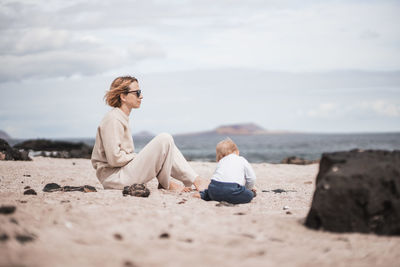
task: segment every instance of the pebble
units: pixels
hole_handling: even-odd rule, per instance
[[[29,189],[25,191],[24,194],[25,195],[37,195],[36,191],[32,189]]]
[[[114,236],[115,239],[118,240],[123,240],[123,236],[121,234],[117,233],[115,233]]]
[[[169,233],[165,232],[161,234],[160,234],[159,238],[163,239],[167,239],[171,237],[170,236]]]
[[[16,233],[15,238],[18,242],[22,244],[27,242],[31,242],[34,241],[35,237],[31,235],[17,234]]]
[[[8,205],[4,205],[0,207],[0,214],[11,214],[15,212],[16,208],[15,206]]]
[[[289,208],[289,206],[285,206],[284,205],[283,210],[288,210]]]

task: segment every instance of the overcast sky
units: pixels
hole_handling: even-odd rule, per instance
[[[104,103],[103,96],[115,77],[129,74],[137,77],[145,96],[141,109],[133,111],[131,115],[132,133],[142,131],[179,133],[212,129],[223,124],[253,122],[267,129],[313,132],[377,132],[400,131],[400,1],[367,0],[285,1],[252,0],[240,1],[229,0],[143,1],[76,1],[48,1],[34,0],[14,1],[0,0],[0,129],[17,138],[54,137],[94,137],[100,120],[109,109]]]

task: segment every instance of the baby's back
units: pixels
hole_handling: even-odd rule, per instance
[[[237,183],[241,185],[246,185],[246,165],[249,164],[246,159],[242,157],[235,154],[229,154],[220,160],[214,173],[212,177],[213,180],[221,182],[233,183]]]

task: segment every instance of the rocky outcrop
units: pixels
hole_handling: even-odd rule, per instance
[[[2,139],[0,139],[0,160],[21,160],[28,161],[32,159],[28,157],[28,152],[22,151],[22,152],[18,150],[11,147],[8,143],[8,142]]]
[[[321,161],[311,208],[304,224],[312,229],[321,229],[337,232],[358,232],[367,233],[371,232],[383,235],[400,235],[400,151],[369,150],[365,151],[354,150],[347,152],[323,153]]]
[[[307,160],[296,156],[292,156],[284,159],[279,163],[284,164],[288,164],[305,165],[317,163],[320,161],[318,160]]]
[[[239,124],[227,125],[219,126],[219,127],[215,129],[215,133],[223,135],[251,135],[263,133],[266,131],[261,127],[253,123],[248,123],[246,124]]]
[[[28,140],[21,143],[15,145],[14,148],[22,149],[26,151],[42,151],[41,156],[46,156],[58,158],[91,158],[92,149],[91,147],[81,142],[77,143],[62,141],[56,141],[41,139],[35,140]]]

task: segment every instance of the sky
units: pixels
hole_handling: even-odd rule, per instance
[[[130,113],[131,132],[149,131],[155,134],[163,132],[174,134],[209,130],[221,125],[252,122],[268,130],[286,130],[300,132],[337,133],[368,132],[400,132],[400,1],[370,0],[281,1],[277,0],[201,0],[145,0],[133,1],[73,0],[69,1],[29,0],[14,1],[0,0],[0,128],[14,138],[50,138],[95,137],[97,126],[110,107],[106,106],[103,97],[114,78],[124,75],[137,76],[144,97],[141,108]]]

